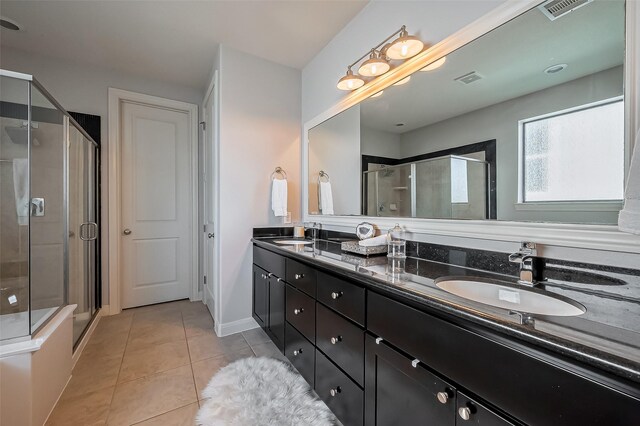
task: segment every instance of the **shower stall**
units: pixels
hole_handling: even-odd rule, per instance
[[[449,219],[488,219],[490,210],[489,167],[488,162],[462,156],[448,155],[446,156],[397,165],[379,165],[376,169],[363,172],[363,209],[365,215],[383,217],[407,217]]]
[[[0,337],[1,343],[10,343],[28,339],[35,334],[63,307],[70,304],[78,305],[73,313],[73,345],[77,343],[100,306],[99,281],[99,244],[98,197],[99,149],[94,140],[51,96],[35,79],[28,75],[0,70]]]

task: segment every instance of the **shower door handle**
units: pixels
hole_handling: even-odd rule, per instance
[[[129,235],[133,232],[129,229],[127,228],[123,230],[123,234],[125,235]]]
[[[87,222],[81,224],[79,230],[79,238],[83,241],[92,241],[97,239],[97,235],[98,231],[97,223],[93,222]],[[91,227],[93,228],[93,232],[88,232]]]
[[[90,238],[85,231],[87,228],[88,223],[82,223],[79,228],[79,236],[80,240],[85,241],[89,241],[89,238]]]

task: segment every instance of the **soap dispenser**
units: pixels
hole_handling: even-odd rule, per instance
[[[388,231],[388,252],[387,257],[395,259],[406,259],[406,232],[397,223],[393,228]]]

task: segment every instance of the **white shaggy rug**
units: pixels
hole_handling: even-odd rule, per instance
[[[203,392],[203,397],[209,399],[205,400],[196,417],[196,424],[204,426],[258,426],[269,425],[286,426],[290,425],[329,426],[338,424],[333,414],[315,395],[305,380],[289,365],[276,359],[260,357],[262,358],[247,358],[236,361],[222,368],[211,380]]]

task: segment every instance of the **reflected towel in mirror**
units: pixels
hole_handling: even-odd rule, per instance
[[[13,172],[14,188],[17,216],[19,225],[28,225],[29,219],[29,180],[28,159],[13,159]]]
[[[276,217],[283,217],[287,216],[287,179],[272,179],[272,209]]]
[[[320,210],[323,215],[333,215],[334,213],[333,200],[331,182],[319,182],[319,204]]]
[[[620,231],[636,234],[640,234],[640,144],[640,128],[637,133],[634,151],[630,167],[625,194],[624,207],[620,212],[618,224]]]

